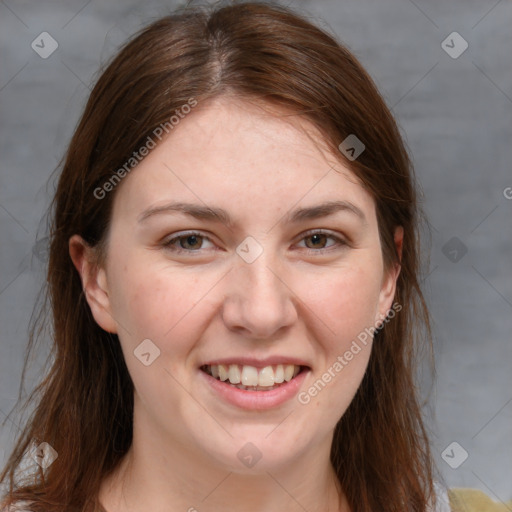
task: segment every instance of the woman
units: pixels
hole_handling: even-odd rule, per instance
[[[69,146],[55,197],[48,277],[55,349],[52,369],[37,390],[38,404],[1,477],[10,477],[11,489],[4,504],[42,511],[220,510],[397,511],[448,510],[446,494],[435,495],[433,465],[414,385],[415,352],[429,342],[428,312],[419,285],[418,212],[411,166],[393,118],[366,72],[352,55],[334,39],[284,7],[247,3],[207,11],[188,9],[153,23],[125,46],[99,78]],[[33,465],[21,475],[16,474],[27,460]]]

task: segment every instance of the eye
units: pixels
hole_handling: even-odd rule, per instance
[[[199,253],[205,240],[211,242],[210,238],[198,232],[189,232],[169,239],[162,244],[165,249],[178,254],[184,254]],[[310,240],[309,245],[306,241],[306,253],[314,254],[325,252],[335,246],[342,247],[348,245],[342,238],[321,230],[306,232],[302,237],[301,241],[305,241]],[[333,244],[326,246],[327,239],[335,240]]]
[[[346,246],[347,244],[343,239],[328,232],[320,230],[314,230],[316,231],[311,231],[304,234],[302,240],[308,241],[308,238],[311,242],[309,245],[306,241],[307,252],[310,253],[326,252],[322,249],[329,249],[337,245],[340,246]],[[328,239],[334,240],[336,242],[326,247],[325,244]]]
[[[180,253],[185,253],[198,252],[204,240],[210,240],[209,238],[197,232],[192,232],[177,236],[172,238],[164,242],[163,245],[165,248],[173,252]],[[177,242],[179,247],[175,247]]]

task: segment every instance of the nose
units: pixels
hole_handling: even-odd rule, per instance
[[[297,318],[296,298],[293,293],[291,283],[288,283],[285,274],[280,266],[267,255],[269,251],[264,251],[262,255],[252,263],[247,263],[240,259],[235,269],[229,274],[226,294],[222,310],[222,314],[225,325],[231,330],[243,335],[248,338],[261,340],[275,338],[296,322]]]

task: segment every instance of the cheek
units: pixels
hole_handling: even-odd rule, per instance
[[[176,326],[188,323],[183,321],[205,293],[202,288],[208,285],[192,274],[181,271],[172,271],[168,268],[140,264],[134,261],[125,265],[123,269],[113,272],[114,278],[114,292],[112,298],[112,311],[115,318],[125,329],[125,340],[127,330],[130,343],[137,343],[146,338],[162,341],[167,338],[171,337]]]
[[[323,324],[329,337],[333,339],[334,345],[343,345],[353,339],[367,327],[373,326],[378,304],[380,289],[379,285],[381,277],[376,268],[367,265],[360,264],[345,266],[339,269],[330,269],[322,275],[303,275],[299,295],[304,298],[304,303],[316,314],[317,322]]]
[[[330,271],[321,279],[308,280],[303,289],[305,294],[310,290],[306,304],[315,313],[309,327],[316,325],[314,334],[318,347],[318,364],[312,377],[301,391],[299,398],[300,404],[307,404],[309,415],[313,414],[321,418],[322,429],[326,432],[331,431],[350,405],[360,385],[367,367],[372,347],[372,331],[380,290],[378,272],[373,267],[352,265],[337,272]],[[313,283],[316,283],[315,291],[311,291]]]
[[[195,320],[194,311],[199,310],[201,299],[207,292],[208,278],[205,283],[191,272],[175,271],[155,265],[151,266],[132,260],[122,268],[113,272],[114,293],[112,297],[113,314],[119,325],[119,336],[125,360],[140,400],[147,404],[152,403],[154,411],[160,408],[179,409],[178,393],[169,391],[179,389],[172,376],[176,373],[176,367],[183,365],[199,334],[199,325]],[[143,340],[151,340],[160,355],[146,367],[135,355]],[[153,357],[154,346],[149,345],[150,358]]]

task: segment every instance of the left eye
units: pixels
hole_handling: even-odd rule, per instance
[[[309,239],[313,241],[312,248],[317,248],[324,249],[323,245],[327,239],[335,240],[339,245],[343,245],[345,243],[341,239],[336,236],[320,231],[318,232],[314,232],[306,234],[302,240],[306,240]],[[306,246],[310,249],[312,247]]]
[[[178,253],[185,253],[198,252],[204,240],[211,242],[209,238],[199,233],[194,232],[171,238],[162,245],[169,250]],[[340,238],[322,231],[318,231],[314,232],[306,233],[300,241],[311,239],[311,245],[306,244],[307,253],[319,252],[323,249],[331,247],[335,245],[342,246],[347,244]],[[325,242],[329,239],[336,241],[329,246],[325,246]],[[177,242],[180,246],[176,246]]]

